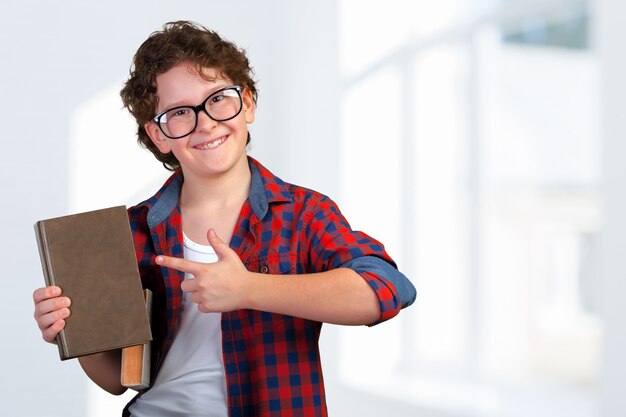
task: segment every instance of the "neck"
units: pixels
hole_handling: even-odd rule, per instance
[[[181,190],[180,201],[181,208],[192,209],[217,209],[234,205],[240,205],[247,199],[250,190],[251,174],[248,164],[247,158],[242,158],[233,168],[217,176],[205,177],[199,177],[192,174],[188,175],[183,168],[184,182]]]

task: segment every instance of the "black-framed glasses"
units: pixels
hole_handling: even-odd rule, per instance
[[[229,86],[220,89],[210,94],[199,106],[178,106],[164,111],[159,114],[152,120],[157,124],[164,135],[171,139],[178,139],[186,136],[190,134],[196,129],[198,121],[198,112],[203,111],[212,119],[216,121],[226,121],[236,117],[241,111],[242,107],[241,86]]]

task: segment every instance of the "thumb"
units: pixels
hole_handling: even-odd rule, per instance
[[[215,251],[216,254],[220,260],[225,256],[230,253],[231,250],[229,246],[219,238],[217,234],[213,228],[210,228],[207,234],[208,241]]]

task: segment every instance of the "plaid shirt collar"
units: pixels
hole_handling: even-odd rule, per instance
[[[275,176],[261,164],[253,158],[248,155],[248,162],[251,173],[251,183],[249,197],[249,201],[252,209],[257,218],[261,220],[266,216],[268,209],[270,203],[281,202],[291,202],[292,198],[284,182],[279,178]],[[170,214],[177,206],[181,187],[184,180],[183,175],[181,170],[177,170],[171,176],[154,196],[140,204],[149,208],[147,219],[150,230],[162,222],[167,219]]]

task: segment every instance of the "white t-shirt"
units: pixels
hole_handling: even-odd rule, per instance
[[[174,340],[151,389],[142,395],[130,408],[131,415],[141,417],[167,416],[210,417],[228,417],[226,385],[222,351],[221,313],[203,313],[198,310],[197,305],[189,300],[189,294],[183,293],[183,310],[180,318],[181,322]],[[217,262],[217,256],[212,247],[195,243],[184,235],[184,258],[190,260],[205,263]],[[192,274],[186,274],[184,279],[193,278]]]

